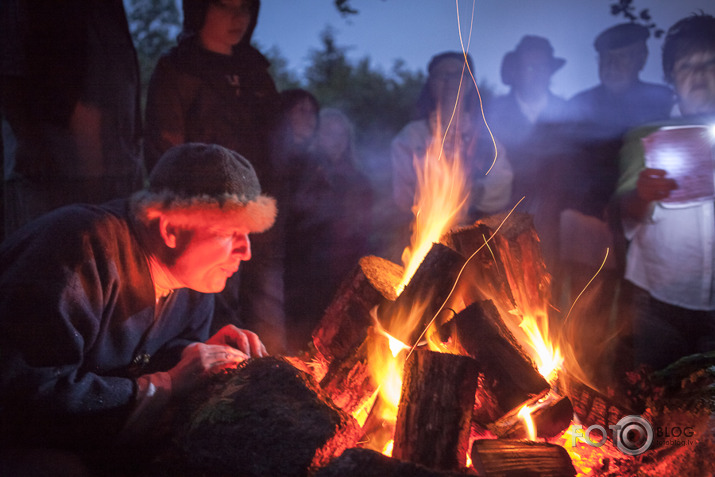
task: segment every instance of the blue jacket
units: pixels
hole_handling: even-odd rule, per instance
[[[207,339],[213,308],[213,296],[185,289],[175,291],[157,311],[154,290],[145,252],[134,231],[128,210],[128,202],[121,200],[100,206],[72,205],[52,212],[20,229],[0,246],[0,425],[3,444],[71,447],[81,450],[97,450],[111,445],[131,412],[136,389],[136,377],[146,373],[166,370],[176,364],[184,347],[190,343]]]

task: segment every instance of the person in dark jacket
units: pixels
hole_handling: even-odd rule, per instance
[[[239,154],[217,145],[191,143],[170,148],[153,169],[147,190],[101,205],[72,205],[60,208],[24,226],[0,245],[0,474],[22,475],[23,456],[33,455],[36,462],[59,451],[81,456],[87,466],[104,475],[119,461],[131,466],[139,456],[156,448],[169,405],[203,383],[213,373],[252,357],[266,356],[266,349],[256,334],[228,325],[209,338],[215,293],[220,292],[242,262],[251,259],[250,233],[265,231],[272,225],[276,214],[275,200],[263,193],[251,164]],[[60,475],[58,469],[44,475]],[[49,458],[50,467],[57,459]]]
[[[122,0],[91,2],[84,0],[3,0],[0,4],[0,104],[3,121],[5,234],[9,234],[27,222],[57,207],[76,202],[99,204],[114,198],[126,197],[143,186],[144,172],[140,157],[140,84],[138,64]]]
[[[159,156],[171,146],[187,142],[199,142],[219,144],[250,158],[263,187],[269,193],[280,200],[280,185],[271,160],[270,144],[280,111],[280,97],[268,72],[269,62],[250,42],[258,17],[260,2],[256,0],[183,0],[184,27],[176,46],[160,58],[150,81],[147,98],[144,151],[147,166],[150,171]],[[285,349],[282,228],[279,221],[275,227],[254,242],[258,258],[231,279],[217,303],[215,324],[233,323],[252,329],[263,336],[269,349],[280,353]]]

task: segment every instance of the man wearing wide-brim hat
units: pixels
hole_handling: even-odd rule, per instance
[[[148,188],[128,198],[99,206],[73,205],[58,209],[17,231],[0,246],[0,443],[0,469],[13,470],[32,460],[49,466],[47,475],[62,475],[60,468],[70,454],[102,475],[120,462],[134,462],[158,440],[167,406],[204,383],[213,374],[247,359],[268,354],[256,334],[228,325],[209,339],[214,294],[223,290],[226,281],[251,254],[249,235],[270,229],[276,217],[276,200],[263,194],[252,165],[242,156],[221,146],[191,143],[168,149],[151,173]]]
[[[515,48],[504,55],[501,66],[501,77],[504,84],[510,87],[508,94],[496,97],[487,105],[487,120],[496,138],[503,144],[512,163],[514,174],[511,204],[515,203],[522,197],[527,195],[530,200],[535,190],[535,181],[544,178],[539,163],[535,156],[536,151],[535,144],[543,140],[549,125],[562,122],[564,118],[566,101],[551,91],[551,80],[554,74],[565,65],[566,59],[554,56],[554,49],[547,38],[534,35],[524,35]]]

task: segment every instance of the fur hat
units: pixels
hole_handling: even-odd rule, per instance
[[[176,222],[194,226],[209,226],[229,222],[247,226],[251,232],[261,232],[270,228],[274,223],[277,211],[275,199],[262,194],[257,176],[251,164],[240,154],[216,144],[188,143],[173,147],[164,153],[150,175],[148,188],[135,194],[132,199],[134,209],[141,220],[148,222],[162,214],[170,216]]]
[[[621,23],[606,29],[597,36],[594,42],[595,49],[600,53],[613,49],[624,47],[639,42],[644,42],[649,38],[650,34],[649,29],[642,25],[635,23]]]
[[[521,39],[516,48],[512,51],[507,53],[503,58],[501,66],[501,77],[502,81],[505,85],[512,86],[516,79],[519,56],[527,51],[544,51],[548,56],[552,74],[565,65],[566,60],[562,58],[554,57],[554,50],[548,39],[539,36],[531,35],[524,35]]]

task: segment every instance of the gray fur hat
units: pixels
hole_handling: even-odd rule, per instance
[[[153,220],[161,214],[170,216],[175,222],[195,226],[210,226],[228,222],[247,226],[251,232],[261,232],[270,228],[274,223],[277,211],[275,199],[262,194],[258,178],[250,162],[238,153],[216,144],[189,143],[175,146],[164,153],[150,175],[148,188],[132,196],[133,207],[140,219],[146,222]]]

